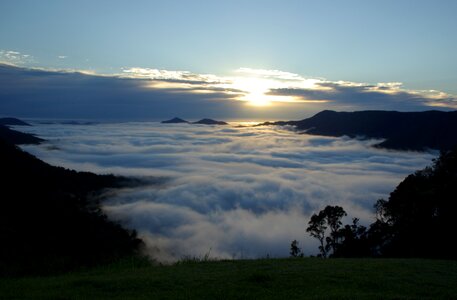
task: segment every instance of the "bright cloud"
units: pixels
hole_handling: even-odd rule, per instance
[[[23,146],[27,150],[50,163],[79,170],[153,178],[150,185],[118,192],[104,203],[104,209],[111,218],[119,220],[131,228],[135,228],[147,243],[149,254],[161,260],[176,260],[186,255],[201,256],[211,250],[211,257],[228,258],[275,256],[287,256],[291,239],[299,240],[307,255],[317,253],[317,243],[304,232],[311,214],[329,204],[343,206],[351,217],[357,216],[366,224],[373,220],[372,206],[377,199],[387,196],[406,175],[429,164],[436,154],[388,151],[370,147],[375,141],[361,141],[344,138],[336,138],[304,135],[273,127],[241,127],[236,124],[218,127],[199,125],[167,125],[156,123],[114,123],[93,125],[49,125],[41,124],[23,129],[47,139],[49,143],[38,146]]]
[[[406,90],[401,82],[389,82],[372,84],[344,81],[329,81],[322,78],[306,78],[297,74],[278,70],[256,69],[243,67],[234,71],[235,76],[218,76],[210,74],[197,74],[186,71],[173,71],[143,68],[129,68],[123,70],[123,76],[167,82],[166,84],[150,84],[151,87],[192,89],[201,92],[211,92],[215,89],[229,93],[233,92],[239,94],[236,99],[255,106],[268,106],[275,103],[287,102],[292,103],[330,103],[337,108],[340,103],[343,108],[349,105],[358,106],[366,105],[370,108],[376,102],[379,109],[395,105],[404,100],[400,105],[413,108],[419,105],[457,108],[457,99],[452,95],[432,90],[426,91]],[[370,97],[376,100],[368,103],[364,99]],[[382,96],[381,102],[378,96]]]
[[[302,81],[307,80],[301,76],[300,75],[288,72],[278,70],[256,69],[243,67],[238,69],[234,72],[249,75],[253,75],[268,78],[290,81]]]
[[[23,54],[17,51],[5,50],[1,50],[0,48],[0,63],[16,65],[21,65],[32,62],[33,61],[33,57],[32,56],[27,54]]]

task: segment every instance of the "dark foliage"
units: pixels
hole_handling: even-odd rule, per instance
[[[457,149],[449,151],[443,151],[439,158],[435,160],[432,166],[416,172],[404,179],[390,195],[388,200],[379,199],[375,205],[376,213],[376,221],[367,228],[358,224],[358,219],[354,218],[352,224],[341,227],[340,214],[333,214],[334,223],[330,235],[326,236],[327,227],[332,227],[328,217],[335,208],[328,206],[323,210],[311,217],[307,231],[320,242],[319,250],[321,256],[326,257],[329,252],[334,257],[366,257],[370,256],[393,257],[405,257],[451,259],[457,259],[457,244],[451,240],[457,231],[456,213],[457,209]]]
[[[378,219],[370,228],[371,237],[379,247],[379,254],[384,256],[409,257],[457,258],[457,244],[452,241],[452,236],[456,235],[457,229],[456,215],[457,209],[457,149],[450,151],[443,151],[439,158],[435,160],[433,165],[408,176],[390,195],[388,201],[379,200],[376,205]]]
[[[370,138],[381,138],[386,140],[376,146],[384,148],[403,150],[417,150],[421,151],[428,148],[442,150],[451,150],[457,143],[457,111],[448,112],[436,111],[412,112],[378,111],[338,112],[326,110],[317,114],[310,118],[298,121],[282,121],[271,123],[265,123],[265,125],[292,125],[301,130],[306,130],[307,134],[330,136],[344,136]]]
[[[353,218],[352,224],[347,224],[336,233],[338,237],[338,241],[335,245],[335,250],[332,257],[368,257],[372,255],[370,241],[368,237],[367,231],[366,227],[359,224],[359,219]]]
[[[125,230],[119,225],[108,220],[100,210],[98,201],[101,191],[106,188],[114,188],[136,183],[128,179],[107,175],[101,176],[86,172],[78,172],[51,166],[7,142],[0,140],[1,187],[0,206],[0,237],[1,241],[0,254],[0,272],[4,275],[27,273],[49,273],[66,270],[84,265],[91,265],[109,261],[135,252],[141,244],[135,233]]]
[[[290,250],[290,256],[293,257],[303,257],[303,254],[301,248],[299,246],[299,242],[297,240],[293,240],[291,243]]]
[[[320,244],[319,248],[321,257],[327,257],[329,253],[336,253],[338,245],[342,236],[339,234],[340,228],[342,225],[341,218],[347,215],[342,207],[336,206],[326,206],[324,210],[322,210],[317,214],[313,214],[308,224],[309,225],[306,231],[310,233],[310,235],[318,239]],[[327,236],[327,228],[331,229],[330,232]]]

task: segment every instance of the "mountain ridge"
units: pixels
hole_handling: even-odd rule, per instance
[[[18,144],[27,144],[45,141],[32,135],[12,130],[5,126],[0,125],[0,160],[2,179],[2,187],[0,191],[0,236],[2,243],[0,250],[0,276],[14,276],[24,274],[48,274],[66,271],[80,267],[106,263],[137,253],[144,242],[136,237],[136,232],[124,228],[118,223],[109,220],[99,206],[106,190],[142,185],[144,183],[139,179],[107,175],[99,175],[88,172],[80,172],[50,165],[17,147]]]
[[[229,124],[223,121],[220,121],[207,118],[205,118],[198,121],[191,123],[194,124],[212,125],[226,125]]]
[[[0,125],[0,139],[3,139],[9,141],[10,143],[18,145],[23,144],[39,144],[45,141],[45,140],[35,136],[34,135],[25,133],[10,129],[8,126]]]
[[[6,125],[6,126],[10,125],[27,126],[31,126],[30,124],[19,119],[11,117],[6,117],[4,118],[0,118],[0,125]]]
[[[344,136],[367,139],[371,138],[380,139],[385,139],[384,141],[375,145],[375,147],[398,150],[403,150],[424,151],[428,149],[445,150],[451,149],[457,145],[457,111],[446,112],[434,110],[419,112],[407,112],[372,110],[365,111],[345,112],[338,112],[330,110],[324,110],[309,118],[296,121],[287,121],[267,122],[260,125],[290,125],[307,134],[339,137]]]
[[[189,123],[189,121],[187,121],[178,117],[174,117],[174,118],[168,120],[162,121],[160,122],[164,124],[183,123]]]

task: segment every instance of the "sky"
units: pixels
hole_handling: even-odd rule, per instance
[[[220,95],[208,102],[240,100],[250,108],[238,102],[207,106],[221,106],[220,110],[209,109],[207,114],[228,118],[296,118],[307,116],[322,109],[349,110],[374,109],[423,110],[429,108],[452,109],[456,108],[457,80],[457,36],[454,31],[457,26],[457,2],[452,0],[424,1],[401,0],[397,1],[211,1],[42,1],[2,0],[0,4],[0,62],[20,67],[63,72],[78,71],[94,75],[110,77],[117,83],[120,76],[144,80],[174,80],[175,85],[155,84],[150,90],[163,92],[167,89],[186,91],[179,97],[194,99],[196,91],[175,81],[184,79],[182,75],[187,73],[206,82],[204,89],[198,86],[198,92],[206,97],[217,88]],[[1,106],[3,116],[12,114],[33,117],[59,117],[58,113],[40,114],[5,108],[10,104]],[[388,90],[375,103],[367,103],[367,89]],[[83,112],[76,114],[62,108],[62,117],[88,118]],[[110,95],[102,93],[90,101],[97,103]],[[147,119],[162,118],[166,115],[153,114],[140,117]],[[194,117],[192,111],[182,108],[183,117]],[[88,86],[80,85],[77,93],[87,94]],[[361,101],[349,104],[341,99],[356,98]],[[397,96],[393,101],[385,100],[385,94]],[[206,113],[206,105],[194,105]],[[354,96],[354,86],[359,89],[357,94],[361,99]],[[14,95],[17,102],[17,93],[10,90],[8,95]],[[149,110],[158,110],[156,102]],[[45,86],[55,86],[51,79]],[[132,110],[142,110],[132,104]],[[37,96],[36,101],[40,102],[44,98]],[[91,111],[107,109],[96,107]],[[212,82],[208,91],[208,80]],[[225,109],[231,113],[221,113]]]

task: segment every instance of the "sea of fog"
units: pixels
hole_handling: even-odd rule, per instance
[[[406,175],[431,163],[437,153],[400,152],[371,148],[376,141],[365,141],[300,134],[280,127],[243,127],[235,123],[225,126],[215,126],[144,122],[138,123],[97,124],[89,125],[36,124],[32,127],[19,127],[15,129],[35,134],[49,141],[39,146],[27,145],[22,148],[51,164],[83,171],[147,177],[150,185],[116,192],[103,203],[103,209],[110,218],[120,221],[124,226],[135,229],[146,243],[149,254],[160,261],[172,261],[187,256],[201,257],[208,253],[211,258],[244,258],[288,256],[291,241],[297,239],[306,254],[317,254],[317,242],[304,233],[310,216],[329,204],[343,206],[348,213],[347,222],[353,217],[359,217],[364,225],[373,221],[373,205],[377,199],[386,197]]]

